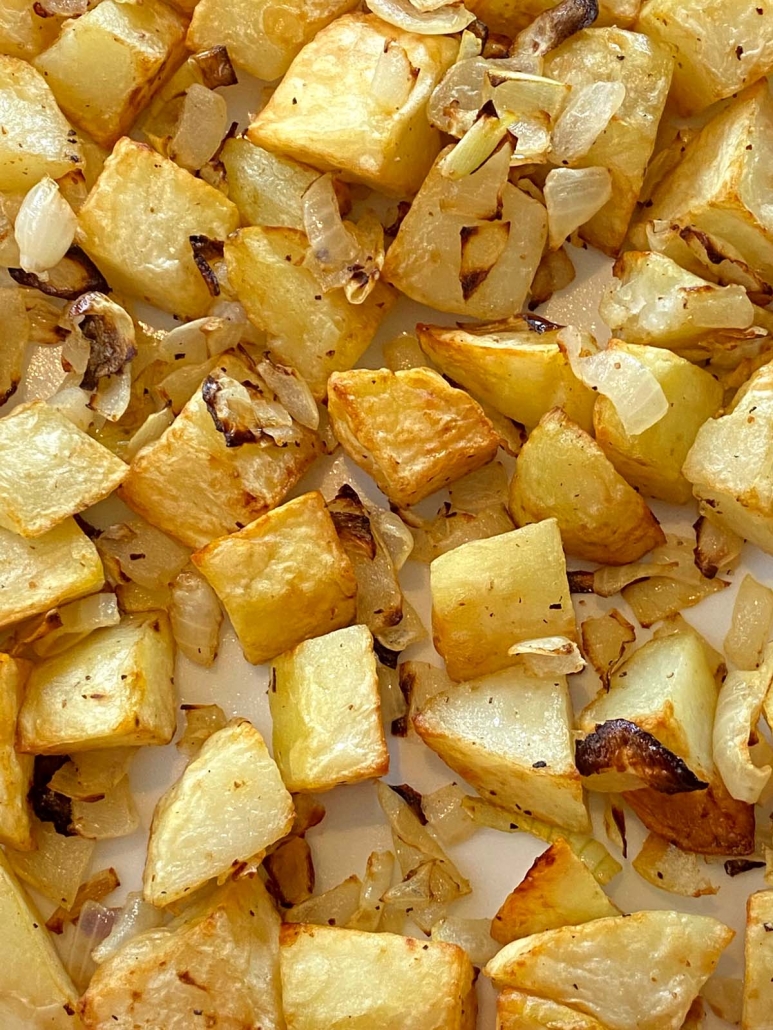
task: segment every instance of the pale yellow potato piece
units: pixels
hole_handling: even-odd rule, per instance
[[[0,53],[29,61],[54,41],[61,26],[61,21],[57,18],[41,17],[27,0],[5,0],[0,7]]]
[[[773,8],[756,0],[648,0],[642,8],[637,28],[663,45],[675,48],[676,56],[671,95],[683,115],[696,114],[716,101],[734,95],[773,71]]]
[[[559,528],[554,518],[498,536],[467,543],[435,559],[430,566],[431,580],[433,635],[436,648],[445,660],[449,674],[455,680],[469,679],[517,664],[518,658],[507,653],[510,647],[522,641],[554,636],[566,636],[576,640],[577,633]]]
[[[25,539],[7,530],[0,528],[0,627],[46,611],[65,602],[99,590],[104,582],[104,573],[101,560],[94,545],[71,518],[66,520],[36,539]]]
[[[195,318],[205,314],[213,300],[193,259],[189,236],[204,235],[217,240],[224,240],[239,224],[238,210],[222,193],[143,144],[124,138],[115,147],[79,215],[78,242],[95,262],[113,288],[130,294],[183,318]]]
[[[383,23],[373,15],[347,14],[329,25],[301,50],[264,109],[256,116],[247,133],[251,141],[267,149],[278,151],[323,170],[337,170],[349,181],[361,182],[381,192],[399,195],[416,193],[440,149],[440,133],[427,122],[426,105],[433,90],[457,56],[458,42],[445,36],[416,35]],[[385,105],[373,90],[371,81],[388,47],[401,47],[407,57],[405,99],[398,107]],[[416,72],[408,72],[408,63]]]
[[[513,669],[507,669],[432,696],[412,719],[415,730],[427,745],[484,797],[513,812],[522,811],[575,832],[586,832],[590,827],[581,783],[573,758],[573,716],[565,677],[539,679]]]
[[[86,1030],[107,1030],[112,1027],[162,1027],[166,1030],[191,1030],[205,1027],[207,1022],[221,1030],[243,1030],[247,1027],[259,1027],[265,1030],[284,1030],[281,1003],[279,967],[279,917],[259,876],[230,881],[203,900],[188,907],[168,926],[140,933],[99,965],[78,1007]]]
[[[124,617],[119,625],[97,630],[80,643],[36,666],[30,677],[18,721],[17,745],[20,751],[37,754],[59,754],[113,747],[167,744],[173,737],[176,724],[176,701],[173,681],[174,661],[174,644],[166,613],[159,611]]]
[[[225,876],[289,832],[294,818],[293,802],[259,732],[246,720],[236,719],[209,737],[177,781],[159,800],[153,816],[143,880],[143,893],[146,900],[161,908],[189,894],[214,877]]]
[[[516,33],[526,27],[541,13],[556,6],[558,0],[468,0],[465,6],[476,13],[477,17],[485,23],[492,32],[500,33],[511,37]],[[599,18],[594,24],[600,26],[616,25],[623,28],[630,28],[635,21],[641,7],[642,0],[599,0]]]
[[[487,333],[481,328],[472,333],[461,327],[447,327],[418,324],[417,330],[421,347],[427,355],[445,374],[508,417],[523,424],[530,431],[547,412],[556,406],[562,408],[567,416],[588,432],[592,430],[592,414],[597,395],[575,377],[557,342],[559,328],[530,330],[525,323],[516,329],[492,325]]]
[[[281,928],[280,955],[284,1010],[288,1030],[326,1030],[343,1025],[349,1030],[464,1030],[475,1026],[475,1000],[473,968],[465,952],[456,945],[432,941],[422,941],[389,933],[372,933],[327,926],[287,924]]]
[[[692,488],[682,473],[682,466],[701,426],[716,414],[723,401],[723,388],[709,373],[669,350],[613,341],[610,346],[614,349],[632,355],[653,374],[661,386],[669,405],[666,415],[656,424],[638,435],[628,435],[613,405],[603,394],[598,397],[594,411],[594,427],[597,442],[619,473],[633,486],[646,495],[673,503],[683,504],[691,500]]]
[[[380,324],[397,299],[395,292],[385,283],[379,282],[361,305],[351,305],[340,288],[324,294],[311,269],[302,266],[310,246],[302,231],[281,227],[251,227],[239,231],[226,242],[225,253],[229,279],[252,324],[269,334],[269,348],[278,360],[295,368],[306,379],[318,401],[325,397],[328,377],[333,372],[352,368],[370,344]]]
[[[376,662],[370,630],[357,624],[302,643],[273,662],[269,699],[273,728],[273,752],[285,785],[293,792],[324,791],[345,783],[352,783],[386,774],[389,768],[389,755],[384,735]]]
[[[219,596],[230,618],[248,661],[258,665],[294,647],[305,640],[347,626],[355,617],[357,584],[353,568],[341,544],[321,493],[312,492],[293,499],[256,520],[239,532],[215,541],[192,556],[192,560]]]
[[[188,546],[200,547],[220,536],[236,531],[279,503],[319,454],[319,439],[315,433],[296,424],[297,444],[282,448],[266,440],[228,448],[222,433],[217,430],[199,387],[176,419],[160,438],[141,450],[134,460],[121,492],[127,503],[149,521]],[[241,382],[246,379],[259,385],[269,399],[274,396],[245,357],[227,353],[219,357],[216,367]]]
[[[588,868],[563,838],[559,838],[535,860],[521,883],[508,895],[492,921],[491,936],[502,946],[525,936],[562,926],[577,925],[596,919],[619,914],[619,909],[612,903]]]
[[[55,42],[36,59],[35,66],[45,77],[64,113],[99,144],[109,148],[128,131],[166,74],[170,73],[185,54],[185,20],[160,0],[144,0],[141,4],[123,3],[118,0],[103,0],[80,18],[67,20]]]
[[[535,997],[512,989],[505,989],[497,995],[497,1017],[496,1030],[605,1030],[601,1023],[592,1017],[547,999]]]
[[[479,405],[463,391],[453,388],[437,373],[425,367],[397,371],[360,369],[331,375],[329,382],[329,410],[333,431],[348,455],[373,477],[380,489],[399,507],[408,507],[493,460],[499,445],[499,436]]]
[[[624,564],[635,561],[656,546],[665,542],[665,536],[657,520],[640,496],[620,475],[593,438],[569,420],[560,409],[554,409],[545,415],[519,454],[510,492],[509,509],[516,524],[520,526],[550,518],[556,518],[566,553],[575,557],[605,564]]]
[[[0,404],[4,404],[17,390],[24,370],[26,351],[30,335],[30,322],[26,309],[24,292],[14,285],[0,289],[0,321],[3,326],[3,346],[0,352]]]
[[[744,952],[745,968],[743,991],[743,1011],[741,1023],[742,1030],[766,1030],[770,1022],[771,1007],[773,1003],[773,981],[770,976],[773,965],[773,938],[768,928],[773,922],[773,890],[764,890],[751,894],[747,901],[747,917]]]
[[[54,96],[42,75],[22,59],[0,55],[0,190],[25,193],[42,178],[47,175],[55,179],[83,166],[83,154],[75,133],[58,107]]]
[[[25,537],[39,537],[69,516],[79,512],[101,500],[119,486],[128,471],[128,466],[107,449],[76,427],[67,417],[41,400],[17,407],[0,421],[0,525]]]
[[[244,137],[227,139],[219,155],[226,172],[229,197],[238,207],[244,225],[286,227],[303,230],[304,226],[302,197],[306,190],[320,175],[318,170],[257,146]]]
[[[609,202],[579,230],[583,238],[606,253],[615,254],[621,247],[642,186],[645,170],[654,148],[658,126],[669,91],[673,62],[671,51],[644,35],[615,28],[590,28],[576,34],[545,58],[544,75],[578,87],[602,80],[622,82],[626,89],[625,99],[605,130],[585,155],[572,165],[578,167],[607,167],[612,177],[613,195]]]
[[[16,727],[19,710],[23,701],[25,686],[31,667],[28,662],[0,653],[0,843],[18,849],[27,850],[33,847],[30,816],[30,808],[27,798],[32,782],[33,757],[16,752]]]
[[[589,922],[577,927],[561,927],[508,944],[488,964],[484,972],[499,987],[514,988],[564,1004],[596,1018],[609,1030],[678,1030],[700,988],[713,971],[720,956],[734,936],[733,931],[713,918],[670,911],[640,911],[627,916],[615,916]]]
[[[233,64],[260,79],[271,81],[284,75],[294,58],[317,33],[335,19],[357,6],[356,0],[275,0],[200,0],[195,9],[187,38],[189,48],[198,51],[225,44]]]

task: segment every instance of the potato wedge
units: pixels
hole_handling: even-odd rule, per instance
[[[555,1030],[606,1030],[597,1020],[574,1009],[543,998],[536,997],[511,989],[505,989],[497,995],[497,1017],[496,1030]]]
[[[590,828],[579,775],[573,761],[573,719],[565,677],[539,679],[510,668],[491,675],[459,685],[430,697],[413,718],[413,725],[424,742],[484,797],[513,812],[520,811],[574,831],[583,832]]]
[[[768,928],[773,924],[773,891],[765,890],[751,894],[747,901],[747,917],[744,952],[745,968],[743,991],[743,1011],[741,1023],[742,1030],[764,1030],[770,1020],[770,1013],[773,1002],[773,983],[770,972],[773,961],[773,939]]]
[[[244,226],[281,226],[303,231],[304,226],[302,197],[306,190],[321,174],[318,170],[257,146],[244,137],[227,139],[219,155],[226,172],[229,197],[238,207]]]
[[[294,818],[293,802],[259,732],[245,719],[236,719],[210,736],[176,782],[159,800],[153,816],[143,880],[143,893],[146,900],[160,908],[189,894],[214,877],[225,877],[289,832]]]
[[[548,520],[491,538],[467,543],[433,561],[430,568],[433,611],[433,631],[435,646],[446,662],[449,674],[455,680],[468,679],[517,664],[518,658],[508,654],[509,648],[522,641],[550,636],[567,636],[575,641],[577,634],[559,529],[555,519]]]
[[[176,707],[173,680],[174,646],[167,615],[159,611],[125,617],[119,625],[97,630],[79,644],[37,665],[31,675],[19,716],[17,748],[35,754],[61,754],[111,747],[167,744],[173,737],[176,724]]]
[[[28,796],[32,783],[34,759],[15,750],[17,720],[31,666],[28,662],[3,653],[0,657],[0,844],[22,850],[30,850],[33,846]]]
[[[219,191],[144,145],[125,138],[115,146],[79,215],[78,242],[98,266],[112,287],[184,318],[196,318],[205,314],[212,300],[210,292],[194,261],[189,237],[199,235],[222,241],[239,225],[239,215],[235,206]],[[147,226],[151,220],[154,226],[152,237],[148,237]],[[122,8],[135,9],[135,5],[118,4]],[[153,217],[162,211],[164,218]]]
[[[532,433],[518,457],[510,492],[509,510],[517,525],[522,526],[551,518],[557,519],[564,549],[568,555],[605,564],[621,565],[637,560],[654,547],[665,542],[665,536],[657,520],[640,496],[620,475],[593,438],[568,419],[562,410],[556,407],[546,414]]]

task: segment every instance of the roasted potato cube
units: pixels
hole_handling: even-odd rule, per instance
[[[227,139],[219,155],[226,171],[229,197],[238,207],[244,225],[286,227],[304,231],[302,198],[306,190],[320,175],[318,171],[286,157],[264,150],[243,137]]]
[[[112,747],[166,744],[173,738],[176,722],[175,693],[173,683],[174,645],[167,617],[163,611],[125,617],[119,625],[98,630],[79,643],[33,668],[19,715],[17,741],[18,750],[39,754],[61,754]]]
[[[285,924],[280,934],[280,956],[284,1010],[289,1030],[322,1030],[345,1025],[353,1030],[407,1030],[465,1030],[475,1024],[475,1002],[473,968],[465,952],[455,945],[432,941],[424,942],[390,933],[371,933],[328,926]]]
[[[566,636],[576,640],[576,628],[559,528],[554,518],[494,537],[467,543],[436,559],[431,565],[432,619],[435,646],[446,662],[449,674],[455,680],[469,679],[516,664],[519,659],[508,654],[509,648],[522,641],[550,636]]]
[[[549,1000],[506,988],[497,995],[497,1017],[496,1030],[562,1030],[606,1030],[597,1020],[576,1010]]]
[[[248,661],[258,664],[274,658],[305,640],[348,625],[354,617],[356,609],[356,580],[352,566],[339,540],[321,494],[312,492],[292,500],[256,520],[239,532],[215,541],[192,556],[192,560],[219,596],[231,620]]]
[[[487,965],[485,972],[498,987],[510,987],[566,1005],[597,1018],[608,1030],[679,1030],[695,997],[714,969],[721,954],[733,938],[733,931],[711,917],[668,911],[640,911],[627,916],[613,916],[583,924],[550,930],[506,945]]]
[[[315,433],[294,423],[295,439],[292,445],[283,447],[266,438],[229,447],[224,432],[217,429],[200,387],[172,424],[159,439],[142,449],[133,462],[121,493],[128,504],[152,523],[191,547],[200,547],[216,538],[241,528],[280,502],[318,455],[320,441]],[[275,397],[245,357],[228,353],[220,356],[212,376],[223,374],[242,382],[246,380],[258,385],[268,399]],[[197,484],[195,493],[190,490],[193,481]]]
[[[58,107],[54,96],[42,75],[24,61],[14,57],[0,55],[0,190],[25,193],[46,175],[56,179],[83,166],[83,154],[75,133]]]
[[[670,408],[661,420],[645,432],[634,436],[627,434],[613,405],[605,396],[599,395],[594,410],[594,428],[597,442],[620,474],[633,486],[646,495],[673,503],[684,504],[690,500],[693,490],[682,473],[682,466],[701,426],[716,414],[722,404],[723,392],[721,385],[707,372],[669,350],[613,341],[610,347],[630,354],[650,370],[662,387]]]
[[[561,407],[567,416],[589,433],[592,429],[592,414],[597,395],[575,377],[557,342],[559,327],[533,316],[518,321],[514,329],[501,326],[481,327],[470,333],[463,327],[454,328],[419,324],[417,329],[422,349],[448,376],[508,417],[521,423],[530,431],[547,412],[555,407]]]
[[[579,230],[583,238],[608,254],[616,254],[621,247],[642,186],[645,170],[654,148],[658,126],[668,94],[674,58],[668,48],[644,35],[615,28],[590,28],[577,33],[545,58],[544,75],[579,87],[601,80],[622,82],[626,89],[626,95],[620,108],[587,153],[574,164],[579,167],[607,167],[611,174],[613,194],[609,202]]]
[[[280,2],[272,0],[201,0],[195,8],[188,36],[188,46],[194,50],[203,50],[218,45],[225,45],[234,64],[260,79],[271,81],[283,76],[296,56],[315,36],[320,30],[357,5],[357,0],[297,0]]]
[[[30,816],[30,808],[27,797],[32,784],[33,757],[16,752],[16,730],[18,714],[23,700],[25,685],[31,668],[28,662],[0,653],[0,844],[27,851],[33,847]]]
[[[744,1030],[765,1030],[770,1020],[771,1005],[773,1005],[773,980],[770,975],[773,964],[773,942],[769,929],[773,921],[773,891],[763,890],[752,894],[747,901],[747,917],[744,952],[745,968],[743,991],[743,1014],[741,1024]]]
[[[549,518],[556,518],[566,554],[604,564],[624,564],[635,561],[656,546],[665,542],[665,536],[657,520],[640,496],[620,475],[593,438],[569,420],[560,409],[553,409],[544,416],[518,456],[515,475],[511,485],[509,509],[517,525],[522,526]]]
[[[309,384],[318,401],[325,397],[328,377],[333,372],[352,368],[370,344],[381,322],[395,302],[396,294],[385,283],[379,283],[361,305],[350,305],[342,289],[323,294],[312,271],[303,265],[309,249],[307,237],[301,231],[279,227],[251,227],[239,231],[226,243],[225,254],[229,279],[252,323],[269,334],[269,348],[278,360],[297,369]]]
[[[427,177],[401,225],[397,237],[388,252],[383,272],[386,279],[414,300],[437,309],[482,319],[505,319],[522,309],[543,254],[547,233],[547,215],[544,205],[508,181],[511,148],[505,146],[473,173],[458,180],[443,176],[439,163],[450,150],[445,150]]]
[[[294,815],[293,802],[259,732],[247,720],[235,719],[206,740],[199,753],[186,768],[180,778],[159,800],[153,815],[143,881],[143,892],[146,900],[161,908],[189,894],[211,879],[229,874],[290,831]]]
[[[283,1030],[279,965],[279,918],[260,878],[256,876],[229,882],[198,903],[191,904],[168,926],[139,933],[99,965],[78,1007],[87,1030],[107,1030],[112,1027],[161,1026],[166,1030],[195,1030],[211,1025],[228,1030],[258,1026],[266,1030]]]
[[[49,610],[57,605],[99,590],[104,582],[104,573],[101,560],[94,545],[72,519],[67,519],[39,538],[27,540],[8,530],[0,529],[0,627]]]
[[[37,12],[27,0],[4,0],[0,10],[0,53],[29,61],[52,43],[58,34],[61,24],[58,18],[45,17]]]
[[[219,191],[146,146],[125,138],[116,145],[79,215],[78,241],[104,274],[111,286],[184,318],[196,318],[206,313],[212,299],[209,290],[194,261],[190,237],[198,234],[221,241],[239,225],[237,208]],[[119,4],[123,8],[134,9],[135,5]],[[148,224],[154,225],[152,234],[148,233]]]
[[[349,456],[373,477],[380,489],[399,507],[409,507],[452,482],[490,462],[498,451],[499,437],[479,405],[463,391],[451,387],[439,374],[426,368],[412,368],[394,373],[386,369],[374,371],[360,369],[331,375],[329,382],[329,412],[334,433]]]
[[[108,148],[127,132],[167,72],[183,59],[185,51],[185,20],[160,0],[144,0],[141,4],[123,3],[118,0],[102,0],[99,4],[80,17],[66,21],[56,41],[36,59],[35,65],[46,79],[64,113],[99,144]]]
[[[379,688],[372,637],[366,626],[356,625],[304,642],[274,661],[269,699],[273,725],[273,752],[286,786],[293,792],[325,791],[340,784],[357,782],[386,774],[389,767],[389,757],[382,724]]]
[[[456,57],[458,42],[444,36],[416,35],[383,23],[373,15],[349,14],[334,21],[301,50],[265,108],[258,114],[247,132],[252,142],[325,170],[340,170],[344,179],[365,184],[379,191],[400,196],[417,192],[440,148],[440,133],[427,122],[426,105],[431,93]],[[386,61],[405,72],[402,94],[398,83],[391,88],[388,102],[372,87],[373,77]]]
[[[471,0],[465,5],[472,11],[487,25],[490,31],[512,37],[519,31],[526,27],[539,15],[545,11],[556,6],[556,0]],[[625,28],[631,27],[636,20],[643,0],[599,0],[599,15],[595,24],[601,26],[615,25]]]

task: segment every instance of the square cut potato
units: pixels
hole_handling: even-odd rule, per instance
[[[386,774],[389,768],[389,756],[383,730],[378,678],[371,634],[365,626],[355,625],[306,641],[274,660],[269,698],[273,727],[273,752],[284,781],[291,792],[325,791],[343,783],[352,783]]]
[[[280,963],[285,1016],[288,1030],[324,1030],[345,1025],[348,1030],[468,1030],[475,1025],[474,970],[464,950],[453,944],[415,939],[390,933],[372,933],[335,927],[303,924],[284,924],[280,936]]]
[[[183,318],[196,318],[205,314],[213,298],[194,261],[190,240],[191,235],[202,235],[221,241],[240,224],[238,210],[222,193],[143,144],[124,138],[117,143],[79,215],[78,242],[94,261],[113,289],[127,293]]]
[[[278,151],[320,169],[340,171],[344,179],[363,183],[383,193],[400,196],[416,194],[441,147],[440,133],[429,125],[425,107],[433,90],[457,56],[458,42],[445,36],[417,35],[388,25],[372,15],[348,14],[334,21],[301,50],[264,109],[256,116],[247,133],[251,141],[270,150]],[[404,67],[404,96],[391,95],[388,106],[373,88],[373,79],[388,50],[397,50]]]
[[[16,751],[16,727],[19,710],[23,701],[25,686],[31,667],[29,663],[6,654],[0,654],[0,844],[29,851],[33,846],[28,795],[32,782],[34,758]]]
[[[28,0],[5,0],[0,7],[0,54],[30,61],[55,40],[61,26],[60,19],[40,16]]]
[[[769,928],[773,922],[773,890],[763,890],[752,894],[747,901],[747,917],[744,952],[745,964],[743,995],[743,1013],[741,1025],[744,1030],[766,1030],[770,1022],[771,1007],[773,1003],[773,980],[770,975],[773,964],[773,940]]]
[[[0,627],[46,611],[58,605],[99,590],[104,582],[103,566],[95,546],[80,529],[73,519],[67,519],[43,535],[34,539],[25,539],[8,530],[0,529]]]
[[[0,190],[25,193],[46,175],[56,179],[83,167],[83,154],[76,135],[59,108],[53,94],[42,75],[25,61],[14,57],[0,55]]]
[[[188,895],[214,877],[226,877],[290,831],[294,816],[293,802],[259,732],[245,719],[235,719],[209,737],[177,781],[159,800],[153,816],[143,880],[144,898],[153,904],[162,907]]]
[[[189,48],[198,51],[225,44],[233,64],[260,79],[271,81],[283,76],[298,53],[323,28],[358,5],[356,0],[264,0],[201,0],[195,8],[187,39]]]
[[[319,439],[315,433],[294,423],[298,438],[293,446],[281,447],[265,438],[228,448],[224,435],[216,428],[199,387],[172,424],[158,439],[141,450],[134,460],[121,492],[127,503],[150,522],[190,547],[201,547],[218,537],[240,529],[279,503],[319,454]],[[246,356],[227,353],[219,356],[214,372],[259,385],[267,398],[274,398]]]
[[[305,233],[289,228],[272,226],[243,228],[228,240],[224,249],[229,280],[252,323],[269,335],[269,350],[281,362],[295,368],[306,379],[318,401],[325,398],[329,374],[352,368],[370,344],[379,326],[396,301],[397,295],[385,282],[378,282],[366,300],[360,305],[350,304],[341,288],[323,293],[313,272],[303,265],[310,248]]]
[[[434,560],[430,568],[434,644],[446,663],[449,675],[458,682],[517,664],[518,658],[507,653],[515,643],[552,636],[566,636],[576,640],[577,633],[559,528],[554,518],[491,538],[466,543]]]
[[[349,456],[373,477],[380,489],[399,507],[409,507],[452,482],[490,462],[497,452],[500,438],[478,403],[462,390],[450,386],[438,373],[426,368],[414,368],[399,371],[358,369],[331,375],[328,386],[330,419],[334,433]]]
[[[254,664],[261,664],[309,639],[348,625],[355,617],[357,584],[353,568],[339,540],[321,493],[311,492],[290,501],[259,518],[239,532],[215,541],[192,556],[192,561],[218,594],[234,627],[247,660]]]
[[[125,617],[119,625],[97,630],[80,643],[36,666],[30,677],[18,721],[17,745],[20,751],[36,754],[60,754],[114,747],[168,744],[173,737],[176,724],[176,701],[173,681],[174,661],[174,644],[166,613],[158,611]]]
[[[581,781],[573,757],[573,715],[565,676],[542,680],[510,668],[457,686],[432,696],[412,719],[415,730],[427,745],[484,797],[513,812],[522,811],[575,832],[586,832],[590,827]]]
[[[65,21],[55,42],[36,59],[35,65],[46,79],[64,113],[99,144],[109,149],[122,135],[127,133],[155,90],[185,55],[185,20],[160,0],[145,0],[141,3],[124,3],[119,0],[103,0],[80,17]]]
[[[66,416],[41,400],[17,408],[0,420],[0,525],[25,537],[39,537],[68,517],[98,502],[118,487],[128,472],[128,467],[110,451],[75,426]]]

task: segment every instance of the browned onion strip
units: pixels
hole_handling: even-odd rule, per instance
[[[25,271],[20,268],[8,268],[9,275],[19,285],[36,289],[47,295],[67,300],[74,300],[86,293],[94,291],[104,294],[110,292],[110,287],[96,266],[80,247],[74,245],[68,251],[64,258],[48,272],[45,280],[34,273]]]

